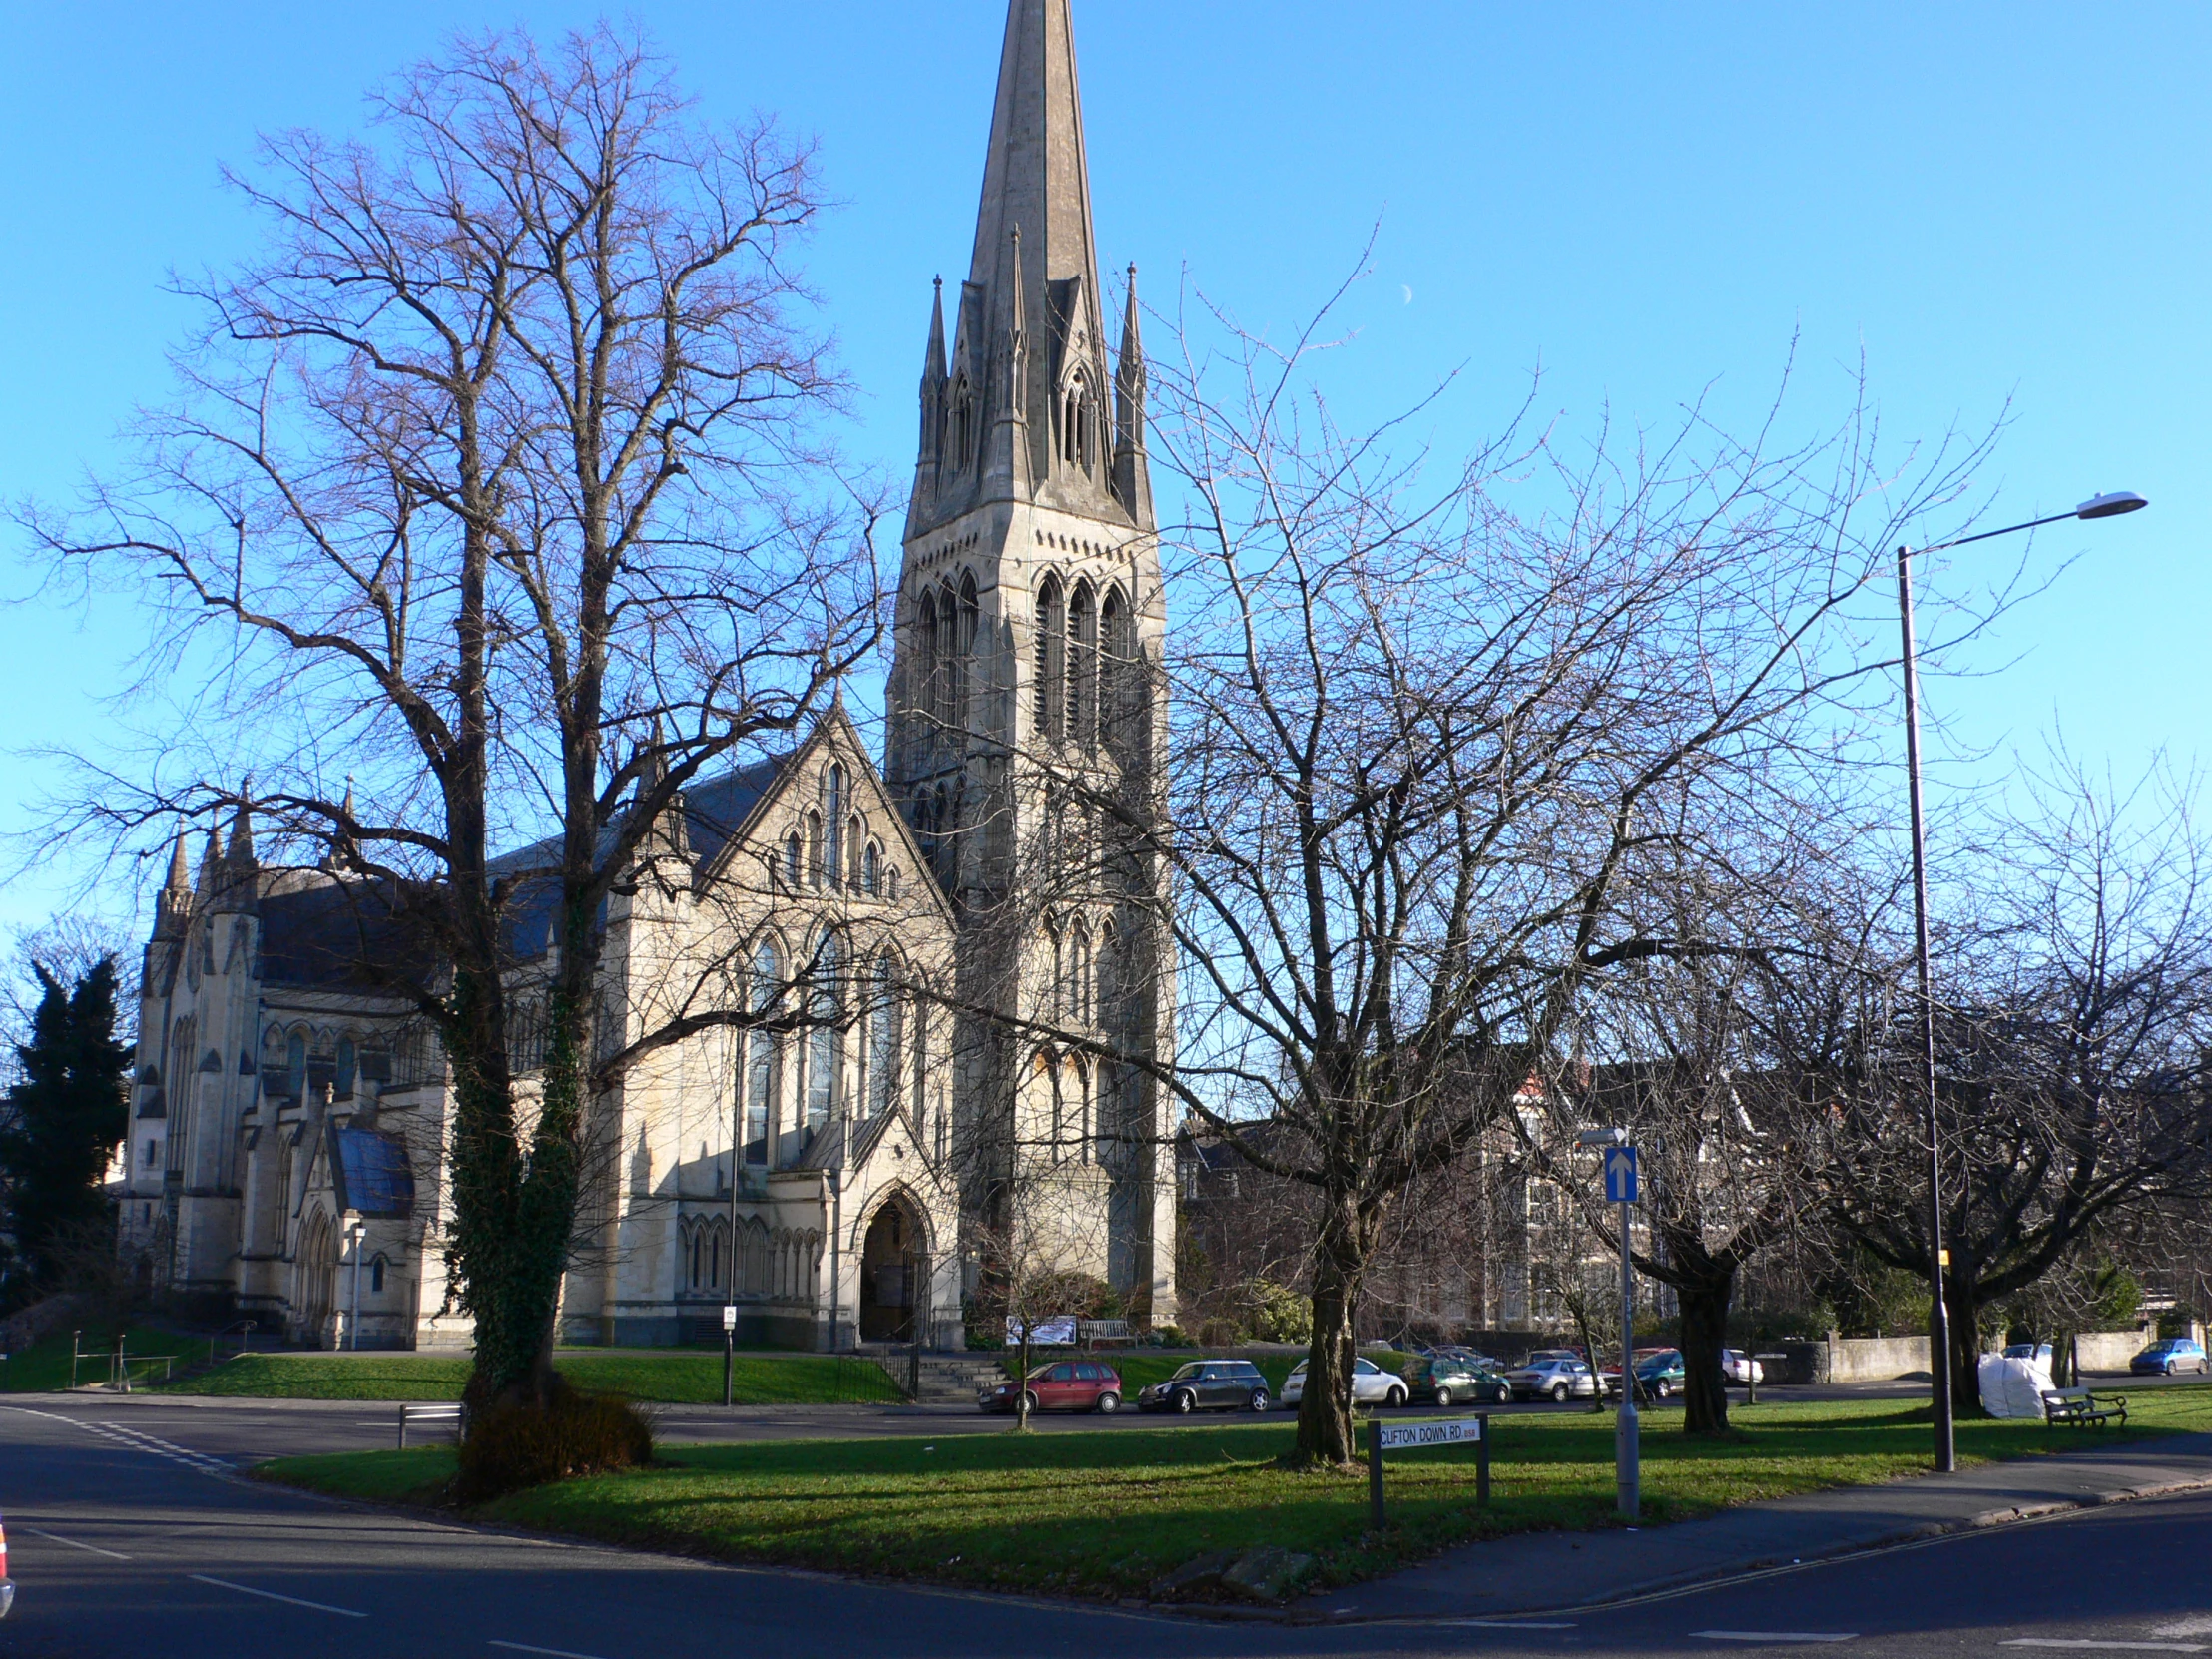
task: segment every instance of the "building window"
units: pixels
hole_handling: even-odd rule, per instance
[[[870,988],[871,1003],[867,1028],[864,1068],[869,1116],[885,1115],[896,1102],[901,1060],[901,1005],[893,961],[887,954],[877,959]]]
[[[811,1001],[812,1028],[809,1041],[806,1137],[809,1142],[827,1126],[838,1100],[842,1047],[838,1024],[841,1014],[839,975],[841,960],[840,944],[834,934],[825,936],[818,952],[814,973],[815,987]]]
[[[846,780],[844,770],[838,763],[829,768],[825,788],[826,808],[825,817],[824,878],[830,886],[841,885],[844,873]]]
[[[307,1071],[307,1047],[304,1032],[293,1031],[286,1041],[286,1069],[288,1092],[294,1100],[304,1099]]]
[[[1035,721],[1040,738],[1057,738],[1061,730],[1065,661],[1065,615],[1061,589],[1057,578],[1048,575],[1039,593],[1036,610],[1035,665]]]
[[[341,1097],[350,1096],[353,1090],[357,1066],[357,1052],[355,1042],[349,1037],[340,1037],[336,1052],[336,1094]]]
[[[371,1261],[369,1291],[375,1295],[382,1295],[385,1287],[386,1258],[381,1253]]]
[[[880,846],[871,842],[866,847],[862,855],[861,885],[865,894],[870,897],[883,897],[882,866],[882,855]]]
[[[144,1144],[142,1162],[145,1167],[151,1168],[156,1164],[158,1157],[158,1142],[149,1138]]]
[[[765,1167],[768,1163],[776,1077],[776,1033],[757,1027],[744,1035],[746,1059],[742,1083],[745,1093],[743,1158],[748,1166]],[[778,1003],[781,986],[780,958],[773,942],[763,940],[755,952],[749,1003],[755,1013],[767,1013]]]
[[[1095,742],[1098,683],[1096,616],[1092,591],[1087,583],[1078,583],[1070,602],[1067,636],[1068,725],[1070,738],[1086,746]]]

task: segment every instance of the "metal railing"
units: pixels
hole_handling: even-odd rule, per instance
[[[397,1449],[407,1449],[409,1428],[429,1425],[450,1426],[457,1439],[466,1435],[466,1406],[458,1402],[445,1403],[403,1403],[399,1408],[397,1435]]]

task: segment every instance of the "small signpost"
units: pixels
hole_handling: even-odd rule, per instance
[[[1602,1149],[1602,1175],[1606,1202],[1619,1205],[1621,1269],[1621,1398],[1616,1427],[1616,1480],[1618,1513],[1629,1520],[1637,1520],[1640,1506],[1640,1449],[1633,1340],[1633,1278],[1630,1207],[1639,1201],[1640,1178],[1638,1152],[1624,1127],[1582,1133],[1577,1144]]]
[[[1414,1449],[1444,1445],[1472,1443],[1477,1447],[1477,1507],[1487,1507],[1490,1494],[1490,1466],[1487,1412],[1470,1417],[1429,1419],[1386,1424],[1371,1417],[1369,1424],[1369,1459],[1373,1527],[1379,1531],[1386,1525],[1382,1454],[1387,1449]]]
[[[736,1305],[726,1303],[722,1309],[722,1319],[725,1336],[725,1393],[724,1403],[727,1408],[733,1404],[734,1334],[737,1322],[738,1309]]]

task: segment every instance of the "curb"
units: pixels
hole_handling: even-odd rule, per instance
[[[1288,1609],[1272,1613],[1256,1609],[1206,1609],[1161,1604],[1152,1611],[1251,1616],[1257,1613],[1283,1623],[1306,1626],[1418,1625],[1455,1622],[1467,1616],[1519,1619],[1566,1612],[1592,1612],[1831,1564],[1851,1558],[2028,1522],[2050,1519],[2112,1505],[2212,1490],[2212,1474],[2083,1494],[2079,1497],[1988,1509],[1954,1520],[1926,1522],[1875,1538],[1850,1542],[1818,1554],[1784,1560],[1751,1558],[1722,1566],[1678,1573],[1617,1587],[1596,1598],[1525,1606],[1483,1607],[1478,1614],[1442,1613],[1334,1617]]]

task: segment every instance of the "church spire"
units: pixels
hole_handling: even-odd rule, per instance
[[[181,827],[175,841],[166,879],[157,899],[155,938],[182,937],[193,903],[193,886],[188,847],[188,830]]]
[[[1116,434],[1114,456],[1115,492],[1141,528],[1151,529],[1154,522],[1145,439],[1145,403],[1147,384],[1141,335],[1136,264],[1128,266],[1125,315],[1116,372]]]
[[[969,276],[959,290],[932,489],[918,489],[909,533],[930,528],[988,500],[1033,500],[1114,523],[1129,516],[1112,485],[1108,365],[1069,0],[1010,0]]]

